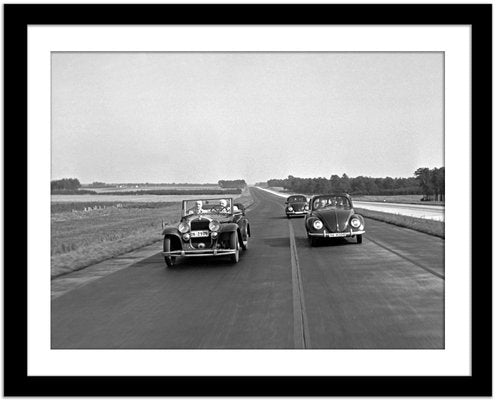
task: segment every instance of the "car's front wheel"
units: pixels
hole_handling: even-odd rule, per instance
[[[361,244],[362,242],[362,235],[358,235],[356,236],[357,240],[357,244]]]
[[[170,252],[171,250],[171,241],[169,237],[165,237],[167,238],[164,238],[163,248],[164,252]],[[164,256],[164,260],[168,268],[169,267],[173,267],[175,263],[175,257],[169,256]]]
[[[230,240],[230,249],[231,249],[235,250],[235,254],[231,254],[230,256],[231,260],[233,263],[237,263],[239,260],[239,245],[238,236],[237,232],[233,232],[231,235]]]
[[[241,233],[242,240],[240,244],[241,244],[241,247],[245,252],[248,248],[248,237],[249,237],[248,233],[248,229],[246,227],[243,233]]]

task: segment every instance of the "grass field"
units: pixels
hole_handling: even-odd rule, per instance
[[[365,217],[376,220],[411,229],[439,237],[445,238],[445,223],[442,221],[438,221],[402,215],[369,210],[361,208],[355,208],[355,211]]]
[[[107,204],[105,208],[101,208],[84,211],[82,207],[75,211],[65,204],[52,203],[51,226],[51,278],[73,271],[81,269],[107,259],[135,250],[139,248],[162,240],[162,219],[166,223],[174,223],[179,220],[181,212],[181,203],[176,201],[165,203],[145,203],[130,203],[116,208],[114,204]],[[235,201],[248,205],[253,201],[248,189]],[[85,204],[85,207],[94,206],[96,204]],[[161,246],[157,245],[158,252]]]

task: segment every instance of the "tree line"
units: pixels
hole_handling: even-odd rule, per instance
[[[323,177],[313,178],[301,178],[290,175],[284,179],[271,179],[267,181],[268,186],[277,187],[282,187],[286,190],[293,192],[312,194],[331,192],[343,192],[355,195],[423,195],[425,200],[438,200],[443,201],[445,196],[444,191],[444,167],[431,169],[427,168],[419,168],[412,177],[402,178],[394,178],[390,177],[380,178],[360,176],[353,178],[344,173],[341,177],[334,174],[328,178]]]
[[[81,185],[78,179],[74,178],[63,178],[65,179],[56,180],[52,180],[51,183],[51,191],[70,190],[75,190],[80,189]]]
[[[240,179],[236,180],[220,180],[218,181],[218,185],[222,188],[233,188],[244,189],[247,185],[246,181],[243,179]]]
[[[419,187],[426,200],[432,200],[433,197],[435,201],[445,201],[445,167],[429,169],[424,167],[416,170],[414,174],[419,184]]]

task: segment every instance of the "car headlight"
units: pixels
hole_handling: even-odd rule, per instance
[[[213,232],[212,231],[211,236],[213,239],[217,238],[218,234],[217,232]]]
[[[322,229],[323,227],[323,223],[319,220],[315,220],[313,223],[313,227],[318,230]]]
[[[354,228],[358,228],[361,224],[360,220],[357,218],[352,218],[350,222],[351,226]]]
[[[188,233],[184,233],[182,237],[184,241],[189,241],[190,239],[190,234]]]
[[[309,206],[307,205],[305,205],[304,208],[304,210],[309,210]]]
[[[181,222],[178,227],[179,232],[181,233],[185,233],[189,231],[189,224],[185,222]]]
[[[209,229],[214,232],[217,232],[220,228],[220,223],[217,221],[211,221],[209,224]]]
[[[288,211],[291,211],[289,212],[293,211],[293,207],[289,206],[288,209]]]

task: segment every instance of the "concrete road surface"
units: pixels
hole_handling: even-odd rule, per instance
[[[366,233],[362,244],[358,245],[355,240],[339,239],[312,248],[307,241],[302,219],[287,219],[284,214],[282,198],[258,189],[251,189],[256,202],[247,213],[251,226],[252,237],[247,251],[243,252],[239,263],[235,264],[224,258],[206,258],[184,259],[171,269],[166,268],[160,253],[161,245],[157,244],[157,254],[52,299],[51,348],[102,348],[169,349],[229,348],[288,349],[295,348],[368,349],[444,348],[444,240],[377,221],[366,220]]]

